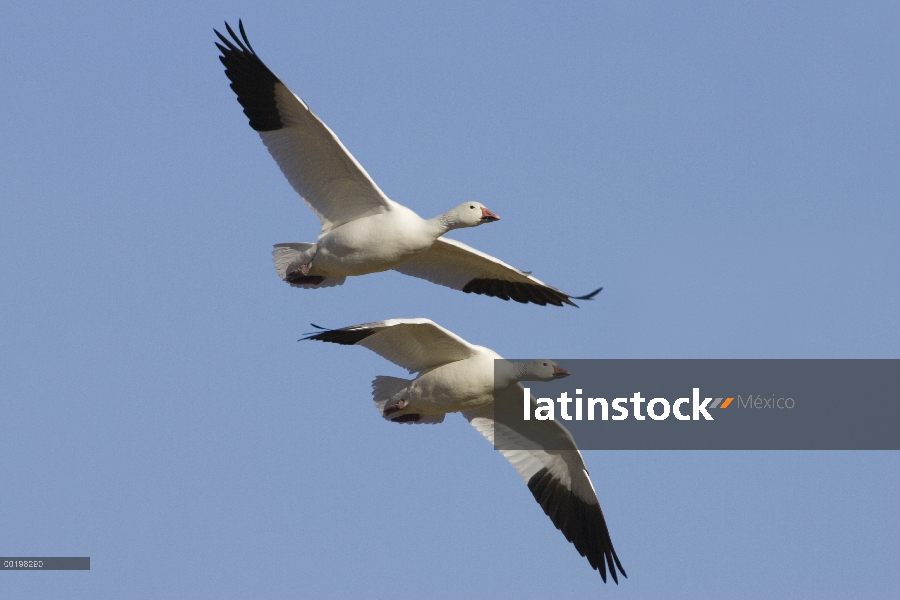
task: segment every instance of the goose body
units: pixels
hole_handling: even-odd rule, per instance
[[[240,23],[240,37],[225,23],[230,39],[217,31],[221,62],[252,128],[256,131],[294,189],[321,220],[322,229],[317,241],[276,244],[273,254],[277,274],[292,286],[315,289],[343,284],[347,276],[358,276],[392,269],[461,291],[544,305],[575,305],[571,299],[590,299],[601,290],[575,298],[497,259],[442,235],[451,230],[495,221],[500,218],[479,202],[467,202],[428,220],[387,197],[335,135],[255,54]]]
[[[306,276],[329,278],[363,275],[395,268],[418,253],[428,250],[446,229],[439,220],[425,220],[410,209],[395,203],[388,211],[354,220],[338,226],[321,236],[308,256],[311,266]],[[483,218],[480,203],[468,203],[476,213],[479,221]],[[302,264],[305,257],[298,257]]]
[[[424,416],[440,415],[467,410],[478,409],[492,402],[493,381],[485,378],[482,375],[493,370],[493,361],[500,356],[486,348],[479,348],[479,352],[469,358],[440,365],[423,372],[399,393],[407,404],[400,414],[420,414]]]
[[[617,571],[625,575],[611,541],[605,519],[582,457],[569,432],[556,421],[542,422],[549,428],[559,450],[543,449],[541,445],[527,444],[533,439],[493,420],[494,394],[512,394],[520,403],[525,391],[520,381],[550,381],[570,374],[551,360],[538,360],[527,363],[494,362],[502,357],[491,349],[470,343],[428,319],[393,319],[314,333],[305,338],[347,345],[361,345],[417,375],[413,380],[379,375],[372,383],[374,404],[384,418],[397,423],[441,423],[448,413],[461,412],[471,425],[489,441],[502,440],[508,448],[525,448],[499,451],[513,465],[553,523],[600,574],[606,582],[607,567],[613,579],[618,584]]]

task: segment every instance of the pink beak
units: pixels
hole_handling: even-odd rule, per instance
[[[571,373],[557,365],[554,365],[553,372],[553,379],[563,378],[567,376],[571,375]]]
[[[486,208],[482,206],[482,215],[481,222],[491,222],[495,221],[500,220],[500,217]]]

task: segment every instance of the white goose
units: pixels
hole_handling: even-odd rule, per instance
[[[474,428],[493,444],[495,438],[509,441],[508,447],[536,448],[528,442],[541,438],[520,435],[518,431],[494,421],[495,359],[503,358],[491,349],[471,344],[428,319],[393,319],[314,333],[304,338],[348,345],[361,345],[413,373],[419,373],[414,380],[383,376],[376,377],[372,385],[375,404],[384,418],[399,423],[441,423],[448,412],[461,412]],[[555,441],[552,447],[565,450],[523,449],[499,451],[515,468],[553,523],[600,574],[605,583],[607,566],[614,581],[618,583],[616,569],[627,577],[614,550],[600,505],[579,450],[567,430],[556,421],[542,421]],[[512,394],[520,403],[524,390],[520,381],[546,381],[568,376],[568,372],[549,360],[538,360],[527,363],[503,362],[498,367],[497,394]]]
[[[413,211],[387,198],[331,130],[256,56],[240,23],[240,39],[226,22],[230,40],[215,30],[224,45],[217,43],[227,75],[252,128],[256,130],[293,188],[319,217],[323,228],[316,243],[277,243],[273,255],[278,276],[297,288],[322,288],[344,284],[344,278],[392,269],[458,290],[540,305],[574,305],[569,295],[497,259],[442,235],[450,230],[495,221],[500,218],[478,202],[467,202],[433,219],[423,219]],[[573,299],[591,299],[599,290]]]

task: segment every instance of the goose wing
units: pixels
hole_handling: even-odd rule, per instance
[[[339,329],[326,329],[320,332],[308,335],[305,339],[316,340],[347,345],[361,345],[375,352],[384,358],[406,369],[411,373],[423,371],[441,365],[471,357],[482,351],[481,347],[470,344],[455,334],[428,319],[394,319],[346,327]]]
[[[231,39],[215,31],[222,44],[215,43],[221,52],[220,60],[252,128],[257,131],[271,154],[292,186],[321,220],[323,233],[355,219],[388,211],[394,203],[389,200],[331,130],[261,61],[250,45],[243,27],[239,21],[240,38],[226,22],[226,29]]]
[[[565,304],[577,306],[571,299],[582,300],[592,299],[602,288],[583,296],[573,297],[498,259],[460,242],[444,237],[439,237],[429,250],[417,254],[410,260],[394,268],[396,271],[469,293],[483,294],[524,303],[534,303],[540,305],[552,304],[558,306]]]
[[[530,432],[525,429],[513,429],[503,424],[495,422],[493,406],[489,405],[479,409],[462,412],[471,425],[489,441],[501,447],[500,453],[512,464],[552,522],[599,573],[605,583],[608,568],[613,580],[618,584],[617,571],[627,577],[615,552],[600,504],[581,455],[569,432],[556,421],[540,421],[540,431]],[[509,387],[510,401],[520,402],[524,391],[520,383]],[[561,450],[543,449],[547,447],[566,448]],[[531,402],[533,406],[537,403],[532,395]],[[553,441],[549,444],[545,443],[549,436]]]

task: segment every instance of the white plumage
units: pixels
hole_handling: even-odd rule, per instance
[[[458,290],[527,303],[575,306],[569,295],[493,257],[441,236],[452,229],[472,227],[500,219],[479,202],[467,202],[431,219],[425,219],[385,195],[335,135],[255,54],[240,23],[240,37],[225,23],[231,40],[217,32],[223,65],[252,128],[256,130],[293,188],[321,220],[322,230],[316,242],[277,244],[273,253],[277,274],[294,287],[317,288],[341,285],[347,276],[356,276],[392,269]],[[591,299],[599,290],[573,299]]]
[[[384,418],[399,423],[441,423],[447,413],[459,412],[490,442],[503,441],[501,453],[513,465],[553,523],[600,574],[605,582],[607,569],[617,583],[617,571],[625,575],[614,549],[598,499],[579,451],[567,430],[556,421],[543,421],[541,436],[529,436],[527,431],[514,429],[494,420],[495,394],[511,395],[520,403],[525,391],[520,381],[547,381],[570,375],[551,360],[537,360],[526,363],[505,362],[500,355],[488,348],[472,344],[429,320],[421,319],[395,319],[323,331],[309,335],[306,339],[365,347],[417,375],[413,380],[378,375],[373,382],[373,396],[376,406]],[[551,448],[534,442],[549,432],[555,441]],[[531,397],[532,409],[537,402]]]

